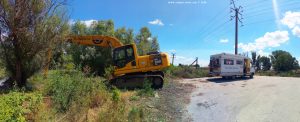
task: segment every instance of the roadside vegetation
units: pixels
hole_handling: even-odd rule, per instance
[[[150,31],[147,27],[143,27],[135,34],[133,30],[125,27],[115,28],[113,20],[104,20],[94,21],[91,26],[87,26],[79,20],[69,25],[68,14],[65,7],[68,1],[62,0],[55,1],[41,0],[21,0],[13,2],[9,0],[2,0],[0,3],[0,57],[0,78],[9,78],[1,88],[0,93],[0,121],[96,121],[110,122],[127,121],[152,121],[165,120],[164,116],[157,114],[149,109],[144,103],[147,99],[154,98],[157,92],[152,89],[150,84],[145,84],[144,89],[141,89],[129,91],[124,89],[121,90],[107,85],[107,80],[111,78],[113,69],[112,66],[111,49],[107,49],[93,46],[82,46],[63,42],[67,35],[100,35],[115,36],[124,44],[136,43],[140,56],[153,51],[159,51],[158,37],[152,35]],[[46,70],[48,66],[49,70]]]
[[[178,66],[171,66],[164,70],[164,73],[165,71],[167,77],[174,78],[195,78],[208,77],[209,72],[208,68],[198,67],[191,66],[185,65],[181,65],[181,64]]]
[[[273,76],[292,77],[300,77],[300,74],[299,63],[296,58],[292,56],[289,52],[280,50],[275,50],[277,51],[273,51],[271,55],[267,56],[259,56],[261,55],[256,56],[256,52],[252,52],[252,60],[253,60],[252,64],[255,66],[256,72],[257,75],[268,76]]]

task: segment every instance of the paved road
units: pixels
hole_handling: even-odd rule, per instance
[[[217,78],[211,78],[189,79],[182,80],[183,83],[190,83],[195,84],[197,88],[191,95],[191,99],[187,109],[193,121],[200,122],[300,122],[300,78],[267,77],[263,76],[257,76],[252,79],[238,79],[234,81],[226,80],[228,81]]]

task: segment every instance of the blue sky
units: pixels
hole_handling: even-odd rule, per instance
[[[115,23],[116,28],[125,26],[125,27],[134,29],[136,34],[140,28],[145,26],[149,27],[153,35],[158,37],[160,45],[161,51],[170,53],[175,51],[176,55],[175,63],[191,64],[197,56],[199,59],[200,65],[204,66],[208,65],[210,55],[223,52],[234,53],[234,21],[229,21],[232,14],[230,12],[230,0],[83,0],[74,0],[70,2],[71,20],[79,20],[88,23],[92,20],[103,20],[112,19]],[[239,53],[252,51],[256,51],[263,55],[267,55],[273,51],[279,49],[288,51],[295,57],[300,59],[300,52],[298,48],[300,47],[300,0],[240,0],[236,2],[236,6],[243,5],[243,26],[239,30]]]

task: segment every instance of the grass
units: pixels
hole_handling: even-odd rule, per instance
[[[42,74],[37,74],[31,77],[28,82],[27,85],[31,90],[25,92],[19,91],[11,91],[5,94],[0,94],[0,104],[1,108],[6,108],[0,110],[0,121],[74,121],[88,121],[111,122],[131,121],[134,122],[150,120],[142,101],[148,100],[145,98],[154,96],[154,91],[150,85],[145,85],[145,89],[136,90],[132,91],[122,90],[115,88],[110,89],[103,83],[104,79],[99,77],[95,77],[87,76],[82,72],[74,70],[50,70],[47,78],[44,78]],[[7,118],[9,119],[2,119]]]
[[[5,71],[5,68],[3,66],[2,67],[0,63],[0,80],[6,77],[7,75]]]
[[[265,76],[273,76],[288,77],[300,77],[300,70],[291,70],[293,71],[282,72],[268,71],[258,71],[257,70],[256,75]]]
[[[207,68],[201,68],[197,69],[193,67],[187,66],[171,66],[163,71],[165,72],[165,73],[167,77],[174,78],[197,78],[206,77],[208,76],[208,72],[209,72]]]

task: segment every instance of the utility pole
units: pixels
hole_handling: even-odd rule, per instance
[[[240,26],[243,26],[243,23],[241,20],[244,18],[239,18],[239,14],[240,15],[242,16],[241,12],[242,14],[243,10],[242,11],[243,7],[242,6],[236,7],[235,2],[235,0],[231,0],[230,4],[234,6],[230,8],[230,12],[233,13],[231,12],[235,12],[234,16],[231,16],[231,20],[233,20],[234,17],[235,19],[235,55],[239,54],[238,53],[238,23],[240,22],[242,25]]]
[[[172,53],[172,66],[174,63],[175,53]]]

